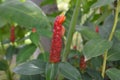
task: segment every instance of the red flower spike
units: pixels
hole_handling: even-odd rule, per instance
[[[85,58],[86,57],[82,56],[80,58],[80,69],[82,70],[86,69],[86,63]]]
[[[15,27],[13,25],[10,30],[10,40],[13,44],[15,41]]]
[[[32,32],[35,33],[36,32],[36,28],[32,28]]]
[[[99,33],[99,27],[97,25],[95,29],[96,33]]]
[[[53,33],[52,42],[51,43],[50,56],[50,61],[51,63],[55,63],[60,62],[60,55],[62,47],[62,37],[64,33],[62,24],[65,20],[65,16],[63,15],[59,15],[61,16],[57,16],[54,22]]]

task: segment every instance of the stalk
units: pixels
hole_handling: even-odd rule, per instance
[[[70,27],[69,30],[66,44],[65,48],[63,52],[62,59],[63,62],[65,62],[69,53],[70,49],[70,47],[72,40],[73,34],[75,30],[75,28],[78,16],[80,5],[81,0],[77,0],[76,3],[75,7],[72,18],[70,23]]]
[[[112,29],[112,30],[108,39],[108,41],[111,41],[112,39],[117,26],[118,18],[119,10],[120,2],[119,0],[115,11],[115,14],[114,23]],[[105,73],[105,71],[107,59],[108,50],[104,53],[104,57],[102,69],[102,74],[101,74],[104,79]]]
[[[8,65],[8,69],[4,72],[6,72],[7,78],[9,80],[13,80],[13,78],[10,68],[9,63],[7,63]]]

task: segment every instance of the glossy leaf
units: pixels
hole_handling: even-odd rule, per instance
[[[100,31],[99,32],[102,37],[106,39],[108,39],[110,32],[111,34],[113,23],[114,23],[113,19],[114,21],[114,16],[112,14],[110,15],[104,20],[104,24],[100,27]]]
[[[56,76],[58,72],[58,64],[56,64],[48,63],[46,66],[46,80],[55,80]]]
[[[104,54],[105,51],[111,48],[112,44],[113,43],[106,41],[108,40],[100,39],[95,39],[88,41],[85,45],[83,51],[83,53],[87,60],[91,59],[92,57],[96,57],[100,55]]]
[[[53,4],[57,2],[53,0],[45,0],[41,2],[40,5],[40,6],[44,6],[48,4]]]
[[[77,69],[70,64],[66,62],[62,63],[60,63],[59,66],[59,70],[62,75],[66,78],[70,80],[82,80],[81,77],[81,75]]]
[[[101,76],[100,72],[97,71],[92,69],[88,69],[86,70],[87,72],[93,79],[98,80],[103,80],[102,76]]]
[[[36,75],[21,75],[20,80],[44,80],[46,79],[39,74]]]
[[[26,27],[32,27],[36,26],[34,27],[40,27],[41,25],[41,28],[50,26],[46,16],[45,15],[39,7],[32,2],[33,1],[28,0],[24,2],[22,2],[19,0],[10,0],[8,1],[7,1],[1,4],[0,7],[0,11],[1,17],[9,21],[10,22],[15,22],[19,24],[20,25],[22,25]]]
[[[20,65],[16,67],[13,71],[18,74],[25,75],[30,75],[41,74],[45,72],[45,69],[46,63],[40,60],[33,60],[28,62],[27,62]]]
[[[120,70],[115,68],[111,68],[107,70],[106,72],[107,76],[111,79],[109,80],[120,80]]]
[[[113,0],[98,0],[96,3],[91,6],[91,8],[96,8],[110,4],[115,1]]]
[[[33,54],[36,49],[36,46],[32,44],[28,45],[27,45],[21,48],[21,50],[20,50],[18,55],[17,56],[17,63],[20,63],[26,61],[28,58],[29,60],[29,57]]]
[[[110,50],[109,49],[107,60],[111,61],[115,61],[120,60],[120,48],[119,50],[120,46],[120,43],[118,41],[117,44],[116,42]]]

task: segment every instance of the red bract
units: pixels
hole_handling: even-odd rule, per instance
[[[61,53],[61,49],[62,49],[62,36],[63,36],[65,29],[63,29],[62,23],[65,21],[65,16],[64,15],[61,15],[56,17],[55,21],[54,21],[54,27],[53,27],[53,37],[52,37],[51,49],[50,49],[50,61],[51,63],[56,63],[60,61],[60,53]],[[64,30],[64,31],[63,31]]]
[[[10,30],[10,40],[13,44],[15,41],[15,27],[13,25]]]
[[[99,27],[97,25],[95,29],[96,33],[99,33]]]
[[[86,57],[82,56],[80,58],[80,69],[82,70],[86,69],[86,63],[85,58]]]

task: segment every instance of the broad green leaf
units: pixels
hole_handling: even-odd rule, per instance
[[[32,44],[28,45],[27,45],[23,47],[22,47],[18,55],[17,56],[17,63],[20,63],[26,61],[28,58],[29,60],[29,57],[33,54],[36,49],[36,46]]]
[[[109,49],[107,60],[111,61],[115,61],[120,60],[120,48],[119,50],[120,46],[120,43],[118,41],[117,44],[116,42],[110,50]]]
[[[8,68],[9,67],[6,60],[0,60],[0,71],[6,71]]]
[[[93,79],[98,80],[103,80],[102,76],[101,76],[100,72],[97,71],[93,69],[88,69],[86,70],[87,72]]]
[[[44,6],[49,4],[53,4],[57,2],[54,0],[45,0],[41,2],[40,5],[40,6]]]
[[[110,32],[111,34],[113,23],[114,23],[113,19],[114,21],[114,17],[111,13],[104,21],[104,24],[100,27],[100,31],[99,32],[102,37],[106,39],[108,39]]]
[[[91,66],[91,68],[98,71],[100,68],[100,67],[103,63],[103,57],[101,56],[97,56],[99,57],[95,57],[90,60]]]
[[[60,63],[59,66],[59,70],[62,75],[66,78],[70,80],[82,80],[81,77],[81,75],[77,69],[70,64],[66,62],[62,63]]]
[[[44,80],[46,79],[39,74],[36,75],[21,75],[20,80]]]
[[[86,71],[85,73],[80,75],[82,75],[82,80],[92,80],[92,78]]]
[[[100,35],[95,32],[96,31],[93,31],[87,27],[83,26],[85,27],[80,27],[75,30],[79,31],[87,40],[92,39],[100,38]]]
[[[45,69],[46,63],[40,60],[33,60],[28,62],[27,62],[20,65],[16,67],[13,71],[18,74],[25,75],[30,75],[41,74],[45,72]]]
[[[38,34],[36,33],[38,32],[33,32],[30,34],[30,38],[33,43],[37,46],[39,45],[39,43],[40,39]]]
[[[1,4],[0,7],[0,11],[1,17],[9,21],[10,22],[15,22],[19,24],[20,25],[27,27],[35,27],[42,28],[46,28],[46,29],[50,27],[49,21],[48,20],[46,16],[39,7],[32,2],[33,1],[28,0],[24,2],[22,2],[19,0],[10,0],[8,1],[7,1]]]
[[[17,48],[14,47],[16,46],[9,46],[6,51],[6,59],[11,60],[13,55],[16,53]]]
[[[56,76],[58,72],[58,64],[51,63],[53,64],[48,63],[46,66],[46,74],[45,72],[46,76],[46,80],[55,80]]]
[[[96,3],[91,6],[91,8],[96,8],[110,4],[115,1],[113,0],[98,0]]]
[[[89,41],[85,44],[85,45],[83,49],[83,53],[88,61],[90,59],[93,57],[96,57],[100,55],[104,54],[105,51],[111,48],[112,44],[113,43],[103,39],[94,39]]]
[[[106,72],[107,76],[111,79],[109,80],[120,80],[120,70],[115,68],[111,68],[107,70]]]

